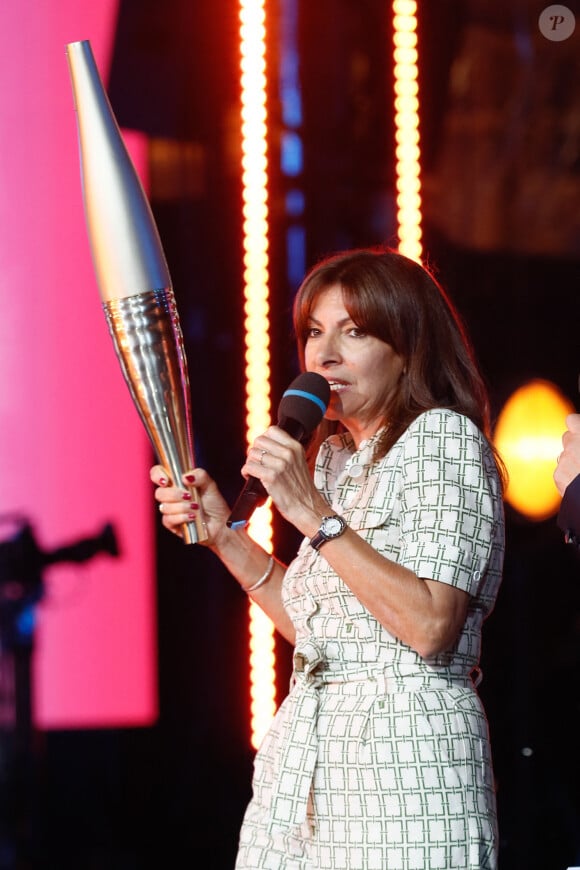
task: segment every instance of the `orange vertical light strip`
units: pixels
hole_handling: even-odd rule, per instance
[[[241,109],[243,218],[246,408],[246,432],[248,445],[271,424],[270,377],[269,306],[267,114],[266,106],[265,13],[264,0],[240,0]],[[250,661],[251,743],[256,749],[275,712],[275,653],[273,624],[254,603],[249,603]],[[272,513],[269,502],[254,513],[249,525],[249,534],[269,552],[272,548]]]
[[[413,0],[392,0],[393,20],[395,112],[397,212],[399,251],[414,260],[420,261],[422,253],[420,158],[417,27],[417,3]]]

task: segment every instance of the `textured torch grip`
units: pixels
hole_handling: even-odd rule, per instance
[[[165,288],[103,303],[106,318],[123,374],[159,461],[170,472],[174,484],[181,486],[183,473],[195,466],[192,435],[189,382],[181,332],[172,289]],[[197,522],[186,524],[183,529],[184,540],[188,543],[196,543],[207,539],[207,532],[200,509]],[[192,496],[200,504],[195,488],[191,488]]]

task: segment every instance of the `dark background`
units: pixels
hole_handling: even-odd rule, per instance
[[[575,402],[577,396],[580,251],[578,230],[580,113],[576,72],[567,45],[542,46],[535,28],[541,3],[420,2],[421,138],[425,191],[424,249],[466,321],[490,389],[495,416],[512,390],[533,376],[551,380]],[[239,826],[250,791],[252,758],[248,722],[247,599],[213,556],[199,547],[187,547],[157,526],[160,717],[154,728],[34,733],[24,772],[6,800],[0,870],[137,870],[153,867],[233,868]],[[197,462],[210,470],[228,499],[237,496],[244,453],[242,267],[239,170],[237,4],[227,0],[122,0],[108,92],[120,126],[146,131],[151,141],[151,200],[174,284],[191,375]],[[580,862],[580,769],[578,744],[580,625],[580,561],[563,542],[554,518],[531,524],[508,507],[506,569],[498,604],[485,628],[482,695],[488,713],[495,756],[501,831],[501,870],[558,870]],[[389,28],[390,4],[376,0],[296,0],[303,112],[304,170],[297,182],[305,195],[306,265],[333,249],[396,241],[394,218],[394,156]],[[289,279],[284,238],[290,221],[283,206],[290,181],[278,170],[282,118],[277,72],[284,3],[268,3],[273,393],[276,397],[296,374],[289,315],[294,287]],[[491,141],[499,174],[470,175],[462,163]],[[457,85],[458,59],[476,72],[482,55],[487,75],[473,78],[474,87]],[[289,559],[296,543],[291,531],[277,523],[277,553]],[[288,683],[289,648],[279,641],[280,699]],[[458,116],[473,137],[455,152]],[[529,212],[516,208],[529,190]],[[470,214],[474,224],[451,216]]]

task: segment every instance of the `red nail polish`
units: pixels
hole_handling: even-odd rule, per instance
[[[193,484],[195,481],[195,476],[192,474],[187,474],[185,477],[185,478],[189,483]]]
[[[197,510],[199,507],[198,503],[192,502],[191,507],[192,509]]]
[[[184,491],[183,493],[182,491],[182,498],[185,500],[189,500],[191,499],[191,495],[188,491]]]
[[[162,476],[159,480],[159,484],[160,486],[164,486],[167,485],[168,481],[167,478],[163,477]]]
[[[189,520],[194,520],[196,517],[195,513],[191,513],[187,515]]]

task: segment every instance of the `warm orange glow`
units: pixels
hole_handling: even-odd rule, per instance
[[[395,94],[395,113],[396,164],[397,212],[399,251],[417,261],[421,259],[422,249],[420,177],[419,120],[418,82],[417,24],[416,12],[417,6],[416,0],[393,0],[393,27]]]
[[[559,507],[560,497],[553,481],[553,474],[557,457],[561,450],[561,437],[564,430],[566,416],[574,410],[572,402],[565,397],[554,384],[543,380],[534,380],[515,391],[506,403],[501,413],[495,430],[494,441],[506,464],[509,475],[509,482],[506,494],[506,501],[527,518],[538,521],[546,519],[555,513]]]
[[[268,185],[265,29],[264,0],[240,0],[241,108],[244,260],[246,413],[247,445],[269,426],[271,421],[270,375],[268,222]],[[256,605],[250,602],[249,609],[250,652],[251,740],[253,746],[257,747],[275,711],[275,676],[274,629],[271,622]],[[249,534],[269,552],[272,547],[272,518],[270,505],[266,504],[255,512],[249,526]]]
[[[251,604],[251,613],[250,667],[252,676],[250,692],[252,744],[256,749],[265,730],[269,724],[274,713],[276,704],[275,689],[275,656],[271,621],[256,605]]]

